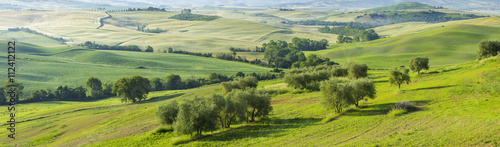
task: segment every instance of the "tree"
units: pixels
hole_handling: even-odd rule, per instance
[[[409,69],[405,68],[400,68],[399,70],[396,66],[394,69],[390,70],[389,81],[392,84],[398,85],[399,90],[402,83],[403,84],[405,81],[408,85],[411,81],[409,74]]]
[[[147,95],[148,94],[150,89],[150,85],[149,80],[140,76],[134,76],[132,77],[126,78],[122,78],[113,84],[113,93],[116,93],[117,95],[122,97],[121,101],[124,102],[132,101],[133,102],[140,101],[144,99],[146,99]]]
[[[410,61],[410,65],[409,65],[411,70],[415,72],[416,70],[419,75],[419,73],[420,71],[424,69],[427,70],[429,69],[429,58],[425,57],[415,57],[417,58],[412,58]]]
[[[7,104],[7,98],[5,94],[0,94],[0,105]],[[0,92],[4,92],[5,90],[4,91],[5,88],[4,87],[0,87]]]
[[[217,118],[215,114],[214,107],[212,107],[207,99],[202,97],[196,97],[195,95],[195,99],[187,100],[179,104],[179,110],[178,115],[174,124],[174,129],[176,133],[180,135],[187,134],[191,134],[195,131],[197,135],[201,135],[202,131],[211,131],[217,129]]]
[[[165,83],[164,80],[157,77],[156,77],[152,79],[151,82],[151,90],[154,91],[159,91],[164,90],[164,86],[165,88],[164,83]]]
[[[99,98],[103,97],[103,94],[102,89],[103,91],[102,82],[97,78],[93,77],[89,77],[86,81],[85,83],[88,88],[89,86],[90,90],[91,96],[95,98]]]
[[[165,86],[166,90],[174,90],[183,89],[184,87],[184,83],[182,82],[182,78],[178,75],[170,74],[170,75],[166,77],[165,82]]]
[[[364,99],[366,97],[372,98],[372,99],[376,97],[376,91],[375,86],[373,82],[367,78],[362,78],[358,79],[351,81],[351,85],[353,88],[353,93],[352,91],[353,97],[352,95],[353,101],[353,102],[357,108],[359,105],[359,101]]]
[[[344,107],[346,107],[351,103],[353,99],[353,95],[352,94],[354,90],[354,89],[348,82],[340,80],[336,78],[335,78],[321,82],[321,84],[320,89],[323,95],[322,104],[328,109],[334,109],[336,113],[340,113]]]
[[[155,50],[150,46],[148,45],[146,50],[144,51],[147,52],[153,52]]]
[[[178,101],[173,101],[166,105],[162,105],[158,107],[158,111],[156,112],[156,116],[160,119],[160,123],[163,124],[171,125],[175,122],[178,115],[179,110],[179,106],[177,102]]]
[[[337,38],[337,43],[339,44],[344,43],[344,36],[343,35],[339,35]]]
[[[181,14],[191,14],[191,9],[183,9],[182,11],[181,9]]]
[[[350,63],[349,66],[349,78],[354,79],[360,78],[367,77],[367,72],[368,68],[366,64],[362,64]]]
[[[5,81],[3,85],[0,87],[3,87],[4,91],[4,95],[7,97],[7,101],[10,101],[11,98],[9,93],[11,89],[10,87],[9,89],[9,85],[16,85],[16,96],[15,94],[14,99],[17,101],[15,102],[19,102],[21,96],[22,98],[23,94],[24,86],[22,83],[16,82],[12,83],[8,80],[6,81]]]
[[[113,84],[111,83],[104,83],[102,84],[103,90],[102,89],[104,96],[109,97],[115,95],[115,92],[114,94],[112,90],[113,88]]]
[[[241,78],[245,77],[245,74],[242,72],[237,72],[235,76],[237,77],[241,77]]]
[[[211,103],[214,107],[215,114],[221,126],[221,128],[230,128],[231,123],[235,122],[238,118],[244,118],[245,106],[241,104],[241,102],[236,101],[236,98],[231,95],[224,97],[221,95],[217,94],[213,94],[212,96],[211,94],[210,101]]]
[[[479,60],[495,56],[499,54],[500,50],[500,42],[498,41],[483,41],[479,43],[478,58]]]
[[[173,51],[172,47],[169,47],[168,49],[168,53],[173,53]]]
[[[271,102],[271,98],[270,97],[266,91],[258,90],[254,88],[248,88],[245,90],[238,89],[228,93],[228,96],[237,98],[237,101],[246,106],[245,109],[245,117],[247,121],[248,122],[254,122],[256,117],[260,117],[268,115],[272,110],[273,109],[270,102]]]

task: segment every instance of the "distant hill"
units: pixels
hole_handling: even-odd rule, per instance
[[[423,4],[415,2],[407,2],[405,3],[401,3],[396,5],[381,7],[369,9],[365,10],[368,11],[394,11],[399,10],[416,9],[442,9],[442,7],[438,6],[433,6],[425,4]]]

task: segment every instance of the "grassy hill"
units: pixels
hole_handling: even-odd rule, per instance
[[[258,87],[268,89],[281,89],[289,92],[272,96],[273,112],[266,121],[247,125],[239,123],[232,128],[242,127],[222,133],[216,132],[212,135],[195,141],[179,145],[184,146],[282,146],[326,145],[361,146],[369,144],[383,146],[412,146],[447,145],[488,146],[500,145],[498,133],[500,129],[498,124],[500,103],[499,71],[500,65],[494,60],[490,59],[485,61],[432,68],[421,75],[412,74],[412,84],[402,86],[402,90],[398,91],[396,86],[391,86],[387,81],[387,71],[369,71],[369,75],[376,82],[377,98],[362,103],[363,107],[350,109],[335,119],[328,121],[322,121],[334,111],[324,109],[319,102],[321,98],[321,92],[295,93],[280,80],[261,82]],[[160,126],[154,114],[158,106],[173,100],[180,100],[196,95],[200,96],[223,92],[219,85],[187,90],[152,92],[147,101],[131,104],[121,104],[118,97],[91,102],[47,102],[24,104],[19,104],[19,130],[32,130],[26,133],[19,133],[18,146],[78,146],[82,145],[95,146],[166,146],[190,140],[190,136],[178,136],[170,132],[159,134],[151,134]],[[415,102],[421,110],[397,117],[387,115],[393,104],[403,100]],[[3,140],[7,145],[13,145],[12,140]],[[5,115],[1,115],[0,119],[7,119]],[[3,131],[1,135],[7,135]]]
[[[430,66],[439,66],[466,62],[476,59],[477,44],[483,40],[494,40],[500,38],[500,28],[496,27],[473,25],[452,25],[454,26],[443,27],[415,34],[379,39],[374,41],[348,44],[332,45],[326,50],[311,52],[307,52],[307,54],[318,54],[329,58],[336,62],[344,63],[351,61],[365,63],[371,68],[390,68],[403,65],[407,66],[410,59],[416,56],[425,56],[430,57]]]

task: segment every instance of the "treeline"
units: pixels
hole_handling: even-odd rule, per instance
[[[317,30],[322,33],[326,33],[339,34],[338,38],[337,39],[337,43],[346,43],[361,42],[374,40],[379,39],[379,35],[372,29],[365,30],[361,30],[353,28],[341,27],[333,27],[331,28],[327,26],[320,28]],[[353,38],[348,37],[353,35]]]
[[[138,31],[149,33],[160,33],[165,32],[168,30],[163,30],[159,28],[153,29],[146,28],[146,25],[138,25],[137,28]]]
[[[357,64],[352,62],[342,66],[338,65],[327,65],[313,66],[298,68],[294,68],[289,71],[285,74],[284,81],[289,86],[295,88],[303,89],[307,89],[313,91],[317,91],[320,87],[319,82],[329,79],[333,77],[344,77],[352,79],[362,78],[367,77],[367,73],[368,67],[364,64]]]
[[[108,50],[116,50],[133,51],[141,51],[141,50],[137,45],[133,45],[121,46],[115,45],[111,46],[103,44],[97,44],[94,42],[87,41],[84,43],[76,45],[82,47],[83,47],[91,49]]]
[[[61,37],[58,38],[56,37],[49,36],[45,34],[38,32],[34,30],[32,30],[28,28],[20,27],[22,28],[8,28],[8,31],[21,31],[29,33],[41,35],[49,38],[59,42],[62,44],[65,44],[66,40]]]
[[[129,8],[125,11],[166,11],[165,8],[147,7],[149,8]]]
[[[325,26],[329,26],[346,27],[353,28],[363,30],[373,28],[380,26],[381,25],[367,24],[369,23],[351,22],[342,22],[330,21],[312,20],[306,20],[304,21],[291,21],[287,23],[291,24],[308,25]]]
[[[233,81],[231,86],[238,85],[228,90],[226,86],[222,86],[226,90],[226,95],[217,94],[213,94],[207,98],[194,96],[194,98],[186,100],[180,103],[174,101],[166,105],[159,106],[156,114],[162,124],[171,125],[175,132],[180,135],[196,133],[196,135],[201,135],[203,131],[213,131],[219,128],[230,128],[232,124],[243,121],[250,122],[254,121],[259,117],[263,117],[267,115],[272,111],[271,99],[267,91],[255,89],[258,81],[253,77],[248,77],[234,81]]]
[[[80,86],[73,88],[66,86],[62,86],[62,85],[58,87],[54,90],[49,89],[43,90],[45,89],[39,89],[32,92],[28,98],[22,100],[22,102],[30,102],[53,101],[80,101],[100,99],[110,97],[116,94],[112,91],[113,85],[112,83],[103,83],[98,79],[93,77],[87,78],[86,85],[90,90],[90,91],[82,86]],[[91,95],[86,95],[88,91]]]
[[[213,53],[207,53],[193,52],[178,50],[173,50],[170,52],[168,53],[184,54],[197,56],[206,57],[213,57],[212,54]],[[170,51],[170,49],[168,50]]]
[[[422,22],[435,23],[451,21],[456,20],[472,19],[477,18],[486,17],[488,16],[480,15],[468,14],[450,13],[446,13],[429,10],[430,11],[410,12],[400,12],[378,13],[374,13],[368,14],[371,18],[376,19],[386,19],[391,21],[391,24],[401,23],[408,22]],[[356,18],[365,17],[363,16],[359,16]]]
[[[220,18],[219,16],[211,16],[195,14],[191,14],[191,10],[189,9],[185,9],[181,11],[181,14],[175,15],[168,18],[171,19],[185,20],[192,21],[209,21],[214,20]]]
[[[267,61],[269,66],[273,67],[286,68],[290,68],[294,62],[299,62],[306,61],[306,57],[302,51],[318,50],[325,49],[328,44],[328,40],[324,39],[320,41],[316,41],[308,39],[300,38],[293,38],[291,43],[284,41],[280,40],[276,41],[272,40],[268,43],[263,43],[262,47],[264,51],[264,56]]]

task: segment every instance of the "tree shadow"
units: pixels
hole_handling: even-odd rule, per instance
[[[449,69],[446,70],[442,70],[443,74],[445,72],[455,71],[463,68],[461,67],[457,68]]]
[[[357,109],[353,109],[342,115],[347,116],[367,116],[382,115],[386,115],[392,108],[396,103],[384,103],[382,104],[368,105],[368,106],[361,108]],[[414,105],[420,106],[425,105],[431,102],[432,101],[426,100],[421,100],[417,101],[409,101],[416,104]]]
[[[283,133],[286,132],[291,131],[297,128],[302,128],[306,126],[315,125],[322,120],[319,118],[292,118],[288,119],[272,118],[273,119],[263,121],[255,124],[251,125],[244,126],[237,129],[235,129],[209,137],[200,140],[211,141],[229,141],[233,140],[249,138],[268,137],[279,137],[285,135],[289,133]]]
[[[390,82],[387,80],[382,80],[378,81],[372,81],[375,83],[381,83]]]
[[[453,87],[458,86],[456,85],[448,85],[444,86],[438,86],[432,87],[420,88],[409,90],[410,91],[426,90],[435,89],[439,89]]]
[[[177,93],[179,94],[168,95],[160,96],[151,98],[138,102],[132,103],[135,104],[140,104],[151,103],[165,100],[172,99],[183,95],[186,93]]]

